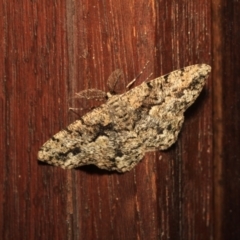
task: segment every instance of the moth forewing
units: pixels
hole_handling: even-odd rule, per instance
[[[38,153],[38,160],[64,168],[72,168],[90,164],[94,164],[100,168],[112,171],[125,172],[131,170],[143,157],[145,152],[166,149],[176,141],[184,119],[184,112],[195,100],[199,95],[211,70],[211,66],[204,64],[198,64],[179,69],[161,77],[145,82],[123,94],[113,96],[109,94],[110,97],[107,102],[89,112],[79,119],[71,124],[65,129],[57,133],[42,146]],[[119,76],[118,71],[115,75]]]

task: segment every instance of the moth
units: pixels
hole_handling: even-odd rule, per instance
[[[43,144],[38,153],[38,160],[67,169],[74,168],[85,165],[93,164],[102,169],[112,171],[125,172],[131,170],[144,156],[146,152],[161,150],[165,150],[175,143],[184,121],[184,113],[189,106],[192,105],[202,90],[206,80],[211,70],[211,66],[204,64],[197,64],[174,71],[168,74],[143,83],[136,87],[122,94],[113,95],[109,93],[107,101],[103,104],[89,112],[53,136],[53,137]]]

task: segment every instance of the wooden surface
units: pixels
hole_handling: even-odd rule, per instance
[[[218,30],[219,34],[214,37],[216,43],[214,57],[221,64],[216,64],[220,71],[216,69],[215,74],[218,83],[215,93],[215,107],[214,111],[215,117],[215,123],[214,127],[215,137],[215,161],[215,177],[215,194],[216,217],[218,224],[221,239],[240,239],[240,229],[238,225],[240,221],[240,190],[239,186],[240,180],[240,100],[240,58],[239,54],[240,48],[240,21],[239,16],[240,6],[239,2],[232,2],[224,0],[216,8],[218,9],[216,16],[221,19],[221,29]]]
[[[239,46],[240,40],[239,5],[237,1],[218,0],[177,1],[82,0],[30,1],[2,0],[0,9],[1,43],[0,74],[1,78],[0,91],[0,147],[2,155],[0,163],[0,239],[185,239],[237,239],[240,235],[240,193],[239,189],[240,169],[240,115]],[[69,106],[80,107],[78,102],[73,100],[74,93],[90,88],[97,88],[107,90],[106,81],[113,69],[122,68],[125,74],[125,84],[129,83],[142,69],[148,60],[150,62],[143,74],[137,81],[135,86],[142,82],[152,73],[152,79],[176,69],[196,63],[208,63],[214,68],[202,93],[195,103],[186,113],[186,119],[178,140],[168,151],[147,154],[140,164],[133,170],[124,174],[111,173],[89,166],[73,170],[64,170],[37,162],[37,153],[40,146],[54,134],[79,117],[68,110]]]

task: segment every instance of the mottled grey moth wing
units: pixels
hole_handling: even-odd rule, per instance
[[[64,168],[72,168],[90,164],[94,164],[100,168],[112,171],[125,172],[131,170],[143,157],[145,152],[166,149],[170,147],[176,140],[184,120],[184,112],[195,100],[199,95],[205,83],[205,79],[211,71],[211,67],[205,64],[199,64],[186,67],[150,81],[145,82],[121,95],[112,95],[105,103],[86,114],[78,120],[69,125],[66,129],[61,131],[56,134],[43,145],[39,151],[38,156],[39,160]]]

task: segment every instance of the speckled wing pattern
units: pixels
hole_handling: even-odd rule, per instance
[[[93,164],[102,169],[112,171],[125,172],[131,170],[144,156],[145,152],[167,149],[176,141],[184,120],[184,112],[195,100],[199,95],[211,70],[211,66],[204,64],[199,64],[186,67],[175,71],[147,82],[145,82],[123,94],[110,96],[106,103],[95,109],[89,112],[82,117],[71,124],[65,129],[57,133],[42,146],[38,153],[38,160],[67,169],[73,168],[85,165]]]

